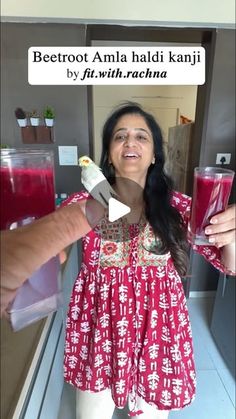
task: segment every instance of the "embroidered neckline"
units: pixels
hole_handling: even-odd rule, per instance
[[[137,222],[133,223],[129,223],[127,217],[125,217],[125,216],[121,218],[122,224],[126,226],[135,226],[144,227],[147,222],[143,209],[142,210],[140,216]]]

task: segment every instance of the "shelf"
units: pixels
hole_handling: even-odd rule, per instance
[[[42,126],[38,125],[40,126],[30,126],[22,127],[21,130],[21,138],[23,143],[26,144],[44,144],[53,143],[54,141],[54,131],[53,127]]]

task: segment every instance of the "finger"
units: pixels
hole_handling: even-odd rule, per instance
[[[209,243],[218,247],[222,247],[224,246],[235,242],[235,231],[233,230],[219,234],[211,235],[209,237]]]
[[[59,255],[60,264],[62,264],[66,261],[67,257],[67,255],[65,251],[64,250],[60,252]]]
[[[1,313],[1,317],[4,316],[6,317],[7,313],[7,309],[9,305],[14,299],[16,295],[17,291],[18,290],[13,290],[2,287],[1,290],[0,305]]]
[[[236,213],[236,204],[229,206],[226,210],[214,216],[210,219],[210,223],[213,224],[223,223],[233,219],[235,219]]]
[[[206,235],[222,233],[233,230],[235,230],[235,220],[230,220],[228,221],[223,223],[213,224],[215,225],[210,225],[205,228],[205,233]]]
[[[99,202],[93,199],[87,201],[85,210],[85,214],[90,226],[93,228],[98,224],[100,220],[104,217],[105,209]]]

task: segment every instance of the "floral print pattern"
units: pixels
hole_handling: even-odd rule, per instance
[[[122,233],[120,223],[114,223],[113,227],[105,237],[100,233],[105,227],[103,222],[83,238],[83,258],[80,271],[75,283],[71,298],[67,319],[64,370],[65,380],[80,389],[96,393],[110,387],[116,407],[124,407],[128,398],[132,408],[136,408],[137,395],[160,410],[180,409],[189,404],[195,398],[196,380],[191,329],[186,302],[181,280],[174,266],[170,253],[160,256],[148,251],[154,239],[151,227],[147,224],[141,233],[137,224],[129,225],[125,233],[125,240],[120,240]],[[183,219],[187,223],[191,199],[181,193],[173,193],[172,203],[182,215]],[[219,250],[211,246],[195,246],[195,249],[219,269],[223,269],[220,260]],[[71,196],[63,205],[89,198],[88,193],[79,193]]]

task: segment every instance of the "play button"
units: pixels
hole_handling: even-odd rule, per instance
[[[95,200],[87,199],[85,210],[87,214],[87,219],[94,219],[98,220],[97,214],[100,212],[102,215],[96,225],[92,222],[90,222],[91,227],[104,241],[117,243],[122,242],[129,241],[130,238],[141,234],[146,225],[146,221],[143,200],[143,190],[141,186],[132,180],[125,178],[117,178],[115,184],[110,185],[106,179],[104,181],[98,182],[96,186],[88,191]],[[95,217],[91,216],[95,210]],[[140,205],[137,205],[137,202],[141,201]]]
[[[112,198],[109,199],[108,214],[108,218],[110,222],[113,222],[121,218],[129,213],[130,213],[131,209],[126,205],[116,199]]]

